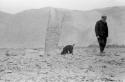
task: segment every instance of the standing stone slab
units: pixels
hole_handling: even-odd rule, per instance
[[[59,40],[60,38],[62,25],[64,18],[64,14],[60,11],[58,9],[50,8],[49,15],[48,26],[46,34],[45,47],[45,54],[50,54],[48,53],[54,50],[57,49]]]

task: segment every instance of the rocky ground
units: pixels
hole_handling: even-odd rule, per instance
[[[65,55],[60,55],[60,50],[58,50],[54,52],[49,56],[44,55],[43,49],[0,49],[0,82],[124,82],[125,80],[125,49],[121,48],[111,49],[106,49],[105,52],[107,53],[103,54],[106,56],[98,56],[99,52],[98,49],[92,48],[80,48],[74,50],[74,55],[68,54],[64,56]]]

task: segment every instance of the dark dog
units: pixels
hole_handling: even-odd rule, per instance
[[[70,54],[74,55],[73,54],[73,49],[75,45],[75,44],[71,45],[67,45],[64,47],[62,53],[61,51],[61,55]]]

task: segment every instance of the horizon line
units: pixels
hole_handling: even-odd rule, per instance
[[[40,8],[37,8],[27,9],[17,12],[14,13],[5,11],[4,10],[0,10],[0,12],[1,12],[14,15],[15,14],[16,14],[27,11],[32,10],[37,10],[47,8],[49,8],[62,9],[74,11],[84,11],[82,12],[86,11],[90,11],[102,9],[108,8],[119,7],[125,7],[125,6],[121,5],[123,6],[111,6],[107,7],[97,8],[85,10],[73,9],[63,8],[59,8],[48,6]]]

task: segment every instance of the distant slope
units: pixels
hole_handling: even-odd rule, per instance
[[[108,16],[108,20],[107,20],[109,28],[109,35],[110,43],[117,44],[125,44],[125,7],[108,7],[110,8],[97,9],[89,11],[79,11],[75,10],[59,9],[53,9],[56,10],[58,12],[62,11],[64,15],[64,19],[62,22],[62,29],[60,38],[59,43],[60,46],[73,43],[76,43],[77,46],[87,46],[91,44],[97,44],[97,43],[94,31],[94,27],[97,20],[99,20],[101,15],[106,15]],[[49,14],[49,7],[46,8],[29,10],[15,14],[9,14],[1,12],[0,13],[0,47],[44,47],[45,43],[45,40],[46,30],[48,26]]]
[[[5,18],[8,16],[0,17],[1,18],[2,18],[0,22],[1,26],[0,24],[0,47],[44,47],[45,38],[45,34],[47,26],[48,18],[49,13],[47,12],[50,10],[46,9],[42,9],[38,10],[32,10],[19,13],[9,17],[12,19],[7,18],[9,19]],[[9,24],[3,22],[7,22],[8,20]]]

